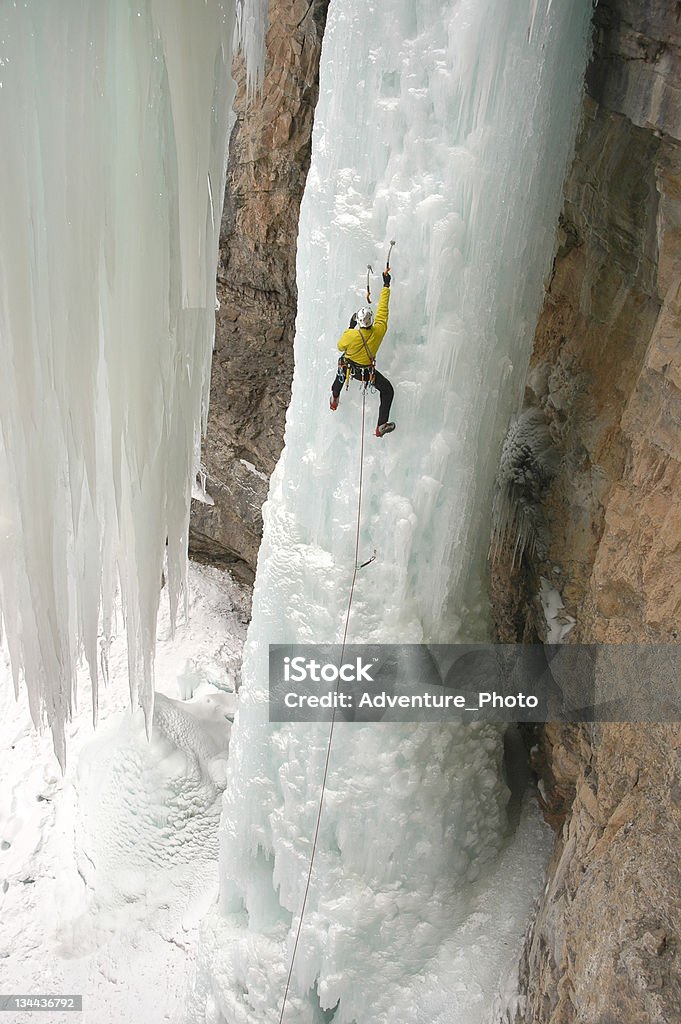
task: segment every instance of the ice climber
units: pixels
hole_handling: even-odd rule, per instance
[[[337,409],[341,390],[350,377],[377,388],[380,400],[376,437],[381,437],[395,429],[395,423],[389,421],[390,409],[395,392],[388,379],[376,369],[376,355],[387,330],[391,275],[387,270],[383,272],[383,285],[375,318],[372,309],[363,307],[353,314],[349,328],[342,335],[337,346],[342,354],[338,362],[338,370],[332,386],[330,405],[332,412]]]

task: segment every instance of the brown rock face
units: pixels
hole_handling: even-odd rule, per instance
[[[590,642],[676,642],[681,620],[681,108],[681,22],[677,5],[647,0],[604,0],[596,10],[597,43],[574,164],[568,181],[554,272],[538,328],[527,391],[528,404],[543,409],[561,464],[542,501],[551,542],[545,558],[530,558],[514,576],[502,560],[492,582],[501,639],[529,639],[544,633],[536,595],[541,575],[560,591],[567,610],[578,623],[569,639]],[[536,767],[543,778],[547,817],[558,831],[548,884],[527,941],[521,969],[521,1007],[514,1024],[679,1024],[681,1015],[681,726],[608,724],[546,727],[537,738]]]
[[[674,1024],[680,1020],[681,976],[679,969],[679,938],[681,934],[681,866],[677,852],[681,830],[681,733],[677,726],[642,727],[623,724],[574,728],[571,734],[550,726],[563,758],[553,765],[562,784],[574,786],[575,798],[559,835],[547,885],[526,944],[521,970],[524,1006],[515,1023]]]
[[[264,85],[260,94],[248,100],[244,60],[237,59],[233,73],[238,85],[235,107],[237,118],[230,142],[226,194],[220,240],[217,293],[219,299],[207,434],[202,455],[213,506],[192,502],[190,555],[229,565],[241,579],[252,579],[262,530],[261,507],[267,492],[268,480],[281,450],[293,368],[293,339],[297,296],[295,274],[299,208],[310,163],[313,117],[318,95],[319,59],[329,0],[270,0]]]
[[[598,34],[597,58],[590,69],[588,80],[589,90],[607,109],[619,111],[635,125],[661,131],[677,139],[681,138],[681,20],[677,3],[666,0],[600,0],[594,19]]]
[[[663,304],[658,291],[656,223],[659,215],[660,159],[679,159],[678,147],[632,126],[628,120],[588,102],[573,168],[566,186],[562,228],[565,240],[557,256],[549,294],[536,336],[529,386],[532,400],[543,408],[562,464],[546,505],[552,541],[548,559],[561,568],[562,595],[570,613],[578,619],[580,636],[602,641],[606,621],[611,640],[613,620],[619,616],[623,640],[645,635],[644,595],[640,583],[644,550],[636,533],[621,534],[626,480],[635,488],[634,448],[643,443],[641,416],[656,416],[651,405],[668,402],[669,388],[665,375],[650,369],[651,343]],[[618,582],[610,571],[610,584],[593,572],[611,542],[619,549]],[[630,429],[634,407],[639,407],[635,438]],[[642,393],[648,413],[639,408]]]

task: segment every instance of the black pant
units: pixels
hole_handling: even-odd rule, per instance
[[[380,397],[380,402],[378,420],[378,426],[388,422],[390,410],[394,395],[394,390],[389,380],[377,370],[373,370],[373,381],[370,381],[371,367],[357,364],[349,360],[340,360],[337,374],[332,385],[332,393],[337,400],[345,383],[346,367],[350,368],[351,375],[354,379],[372,384],[378,390]]]

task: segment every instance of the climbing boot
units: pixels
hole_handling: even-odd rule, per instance
[[[330,397],[330,411],[336,411],[338,404],[338,399],[332,393]]]
[[[375,432],[377,437],[381,437],[390,432],[394,431],[396,426],[395,422],[387,422],[382,424],[378,425]]]

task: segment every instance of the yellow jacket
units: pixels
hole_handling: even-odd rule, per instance
[[[361,328],[349,329],[345,331],[338,342],[338,349],[350,360],[361,365],[369,365],[372,359],[374,359],[387,330],[390,289],[383,286],[379,301],[374,322],[371,328]]]

